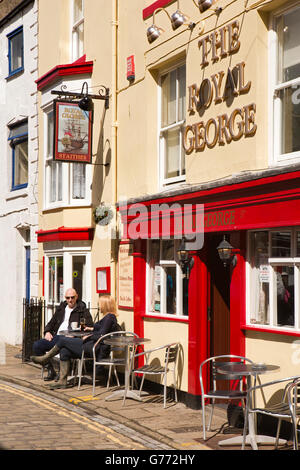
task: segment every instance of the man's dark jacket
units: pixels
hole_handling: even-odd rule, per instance
[[[69,326],[73,322],[77,322],[78,328],[80,325],[80,318],[85,318],[86,326],[93,326],[93,320],[91,315],[89,311],[86,307],[86,304],[82,301],[78,300],[76,305],[72,311],[70,317],[69,322]],[[57,307],[55,313],[51,319],[45,327],[44,334],[51,332],[52,336],[56,335],[58,330],[60,326],[64,320],[65,314],[65,308],[68,302],[64,301]]]

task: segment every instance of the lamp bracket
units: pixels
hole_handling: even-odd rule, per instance
[[[62,85],[60,90],[52,90],[51,93],[52,94],[62,97],[66,99],[81,99],[85,97],[87,97],[92,100],[104,100],[105,102],[105,109],[109,109],[109,88],[108,88],[103,85],[101,85],[99,91],[98,90],[98,95],[96,94],[88,94],[88,87],[87,82],[84,82],[82,88],[81,93],[71,92],[66,90],[66,85]],[[83,93],[84,87],[86,87],[86,93]]]

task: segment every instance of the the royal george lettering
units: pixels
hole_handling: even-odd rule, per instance
[[[234,225],[235,223],[235,210],[227,210],[223,211],[218,211],[204,214],[204,227],[206,228],[214,226],[221,226]]]
[[[255,135],[257,128],[255,120],[256,110],[256,103],[251,103],[235,109],[230,113],[225,113],[185,126],[183,139],[185,151],[188,155],[193,151],[203,151],[206,147],[210,149],[218,145],[226,145],[243,137],[251,137]],[[239,62],[225,72],[224,70],[218,71],[208,78],[204,78],[199,86],[194,83],[188,87],[188,113],[194,113],[199,110],[203,114],[212,104],[216,106],[230,98],[232,99],[243,94],[247,94],[251,88],[251,81],[247,81],[245,77],[245,62]],[[206,67],[209,63],[209,57],[214,64],[220,59],[236,52],[240,49],[239,31],[241,31],[237,20],[200,39],[199,44],[201,56],[201,66]]]

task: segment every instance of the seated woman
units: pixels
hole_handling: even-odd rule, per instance
[[[49,386],[52,389],[63,388],[67,388],[67,379],[70,368],[70,360],[73,359],[81,358],[83,349],[86,356],[92,357],[93,346],[100,337],[104,335],[118,330],[116,303],[113,297],[109,295],[100,296],[99,303],[100,312],[104,315],[102,319],[94,324],[94,327],[86,327],[84,331],[91,332],[82,338],[74,338],[61,336],[54,347],[43,356],[32,356],[31,360],[35,363],[43,365],[47,364],[55,355],[60,354],[60,378],[57,384]],[[106,357],[110,351],[110,346],[100,343],[96,351],[97,360]]]

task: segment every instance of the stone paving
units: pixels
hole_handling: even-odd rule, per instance
[[[43,407],[40,400],[46,400],[59,408],[62,429],[66,430],[70,429],[77,433],[89,436],[82,445],[86,448],[93,449],[105,448],[132,449],[174,449],[184,451],[221,449],[218,445],[218,440],[231,437],[242,430],[235,430],[234,434],[225,433],[228,429],[225,409],[217,408],[214,414],[213,427],[212,432],[208,434],[210,438],[204,443],[202,439],[202,432],[201,411],[188,408],[182,403],[176,403],[169,399],[167,403],[167,408],[163,409],[163,396],[149,395],[140,402],[131,399],[127,399],[124,407],[121,399],[110,401],[105,400],[112,390],[107,391],[105,386],[97,385],[95,397],[92,397],[92,387],[90,381],[83,383],[79,391],[76,385],[71,388],[52,391],[46,388],[46,383],[42,380],[40,367],[31,363],[22,363],[20,347],[6,345],[5,352],[5,358],[0,358],[0,408],[0,416],[6,413],[6,401],[7,399],[7,410],[15,399],[14,408],[15,412],[10,429],[19,436],[26,435],[26,424],[22,425],[17,423],[25,422],[22,415],[18,416],[19,410],[24,408],[25,393],[32,392],[36,402],[27,404],[39,431],[40,437],[46,433],[43,414],[39,413],[36,407]],[[113,432],[117,433],[117,442],[112,444],[104,439],[104,443],[99,444],[99,440],[92,431],[90,437],[87,422],[80,425],[76,421],[72,413],[76,413],[84,417],[84,421],[88,419],[91,426],[103,426]],[[57,426],[52,423],[47,423],[47,435],[57,432]],[[18,395],[5,390],[7,386],[20,387]],[[0,435],[0,445],[7,445],[5,438],[5,430]],[[68,410],[68,419],[63,414],[62,407]],[[72,449],[72,438],[69,442],[63,444]],[[55,448],[56,443],[50,441],[48,448]],[[231,450],[227,446],[221,450]],[[239,451],[239,446],[231,448]],[[3,393],[6,397],[3,403]],[[26,448],[26,439],[23,444]],[[46,446],[46,440],[42,444]]]

